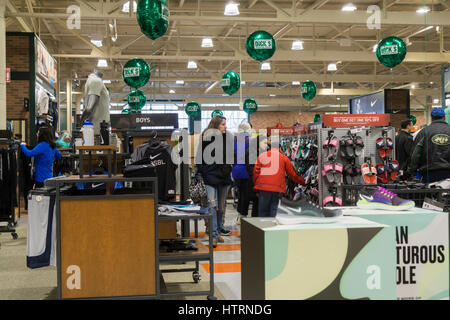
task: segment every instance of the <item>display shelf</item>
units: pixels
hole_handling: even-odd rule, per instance
[[[210,256],[208,247],[203,244],[199,239],[195,238],[180,238],[179,240],[195,240],[195,244],[199,250],[181,250],[174,252],[169,252],[165,251],[160,247],[159,251],[160,255],[160,261],[169,261],[181,259],[185,261],[208,260]],[[159,240],[164,240],[163,238]]]

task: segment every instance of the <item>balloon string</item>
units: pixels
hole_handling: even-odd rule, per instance
[[[391,73],[390,90],[390,107],[391,111],[390,112],[392,117],[392,112],[393,96],[393,91],[392,93],[393,87],[392,89],[393,85],[393,71],[391,67],[390,69]],[[392,118],[391,121],[392,123]]]
[[[150,106],[150,110],[152,110],[152,104],[154,103],[155,99],[155,74],[156,70],[155,66],[155,62],[153,59],[153,82],[152,87],[153,85],[153,95]],[[155,54],[155,41],[152,42],[153,49],[152,54]]]
[[[425,100],[426,118],[427,116],[425,133],[426,145],[426,163],[427,181],[425,182],[429,183],[429,162],[428,143],[428,133],[429,135],[428,126],[428,97],[427,95]],[[427,13],[425,13],[424,16],[424,22],[425,36],[424,34],[425,40],[425,55],[427,52],[427,22],[426,17],[427,19]],[[426,5],[426,1],[424,0],[424,8]]]

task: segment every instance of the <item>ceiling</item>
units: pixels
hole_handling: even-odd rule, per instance
[[[238,105],[240,101],[251,97],[257,100],[261,110],[298,110],[345,111],[350,97],[388,88],[411,88],[411,105],[414,110],[424,110],[435,99],[441,100],[441,66],[450,62],[450,0],[444,0],[392,0],[354,0],[357,11],[349,12],[340,11],[348,0],[291,0],[235,0],[239,5],[240,14],[236,16],[224,16],[224,8],[229,0],[168,0],[170,23],[165,35],[154,41],[141,34],[134,12],[122,12],[125,0],[6,0],[7,31],[19,31],[36,32],[59,63],[60,100],[64,106],[67,80],[71,80],[74,93],[73,101],[79,103],[85,79],[96,66],[99,58],[107,59],[109,67],[99,68],[104,74],[104,79],[113,81],[107,85],[111,92],[113,102],[123,105],[130,90],[121,79],[122,66],[131,58],[138,57],[145,59],[154,71],[151,79],[144,89],[148,99],[158,101],[175,101],[181,107],[185,101],[195,100],[202,104],[215,104]],[[276,38],[277,51],[269,61],[271,65],[271,71],[260,71],[260,63],[249,57],[245,49],[245,41],[248,35],[257,30],[266,30]],[[391,71],[377,60],[373,47],[380,40],[393,34],[410,43],[405,60]],[[245,83],[241,91],[226,97],[220,86],[221,75],[230,70],[238,72]],[[299,86],[291,82],[313,80],[318,88],[317,96],[309,104],[301,98]],[[69,29],[66,22],[71,16],[70,6],[77,6],[81,12],[80,29]],[[378,5],[380,21],[379,30],[366,22],[374,15],[373,7]],[[303,41],[303,51],[293,51],[290,46],[295,39]],[[212,37],[214,48],[201,48],[203,37]],[[425,15],[415,12],[425,4],[432,10]],[[197,69],[186,69],[189,60],[197,62]],[[328,63],[337,63],[337,71],[327,71]],[[102,40],[102,47],[95,46],[90,40]],[[174,82],[181,78],[186,82],[180,86]]]

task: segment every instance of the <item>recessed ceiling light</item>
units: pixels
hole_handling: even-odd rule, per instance
[[[122,12],[129,13],[130,11],[130,1],[129,1],[125,3],[122,8]],[[133,1],[133,12],[136,12],[137,10],[137,5],[136,1]]]
[[[300,81],[292,81],[292,85],[300,85]]]
[[[434,83],[435,82],[430,82],[430,85],[433,85]]]
[[[262,63],[261,66],[261,70],[271,70],[271,68],[270,63],[266,62],[264,63]]]
[[[224,15],[231,16],[239,15],[238,4],[231,2],[227,4],[225,8]]]
[[[97,67],[107,67],[108,65],[107,60],[103,59],[99,59],[98,62]]]
[[[439,99],[435,99],[434,98],[433,103],[439,103]]]
[[[327,68],[328,71],[336,71],[337,69],[337,67],[335,63],[330,63]]]
[[[201,47],[208,48],[213,47],[213,43],[211,38],[204,38],[202,41]]]
[[[184,80],[176,80],[176,84],[183,85],[184,84]]]
[[[175,92],[176,91],[172,89],[168,92],[171,94],[174,94]]]
[[[296,40],[292,42],[292,45],[291,50],[303,50],[303,41],[297,40]]]
[[[187,67],[189,69],[196,69],[197,67],[197,66],[196,62],[192,61],[189,61]]]
[[[98,47],[102,47],[102,40],[91,40],[91,43],[95,44],[94,45]]]
[[[425,6],[423,6],[416,10],[416,13],[423,14],[424,14],[430,11],[429,7]]]
[[[356,6],[355,6],[351,3],[346,4],[345,6],[343,6],[341,10],[344,11],[349,11],[351,12],[356,10],[357,9]]]

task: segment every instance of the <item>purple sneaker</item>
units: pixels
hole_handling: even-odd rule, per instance
[[[363,209],[376,209],[400,211],[404,210],[408,210],[415,207],[415,202],[411,200],[402,199],[396,194],[391,191],[381,187],[378,187],[375,191],[371,192],[367,190],[361,190],[357,204],[357,207]]]

